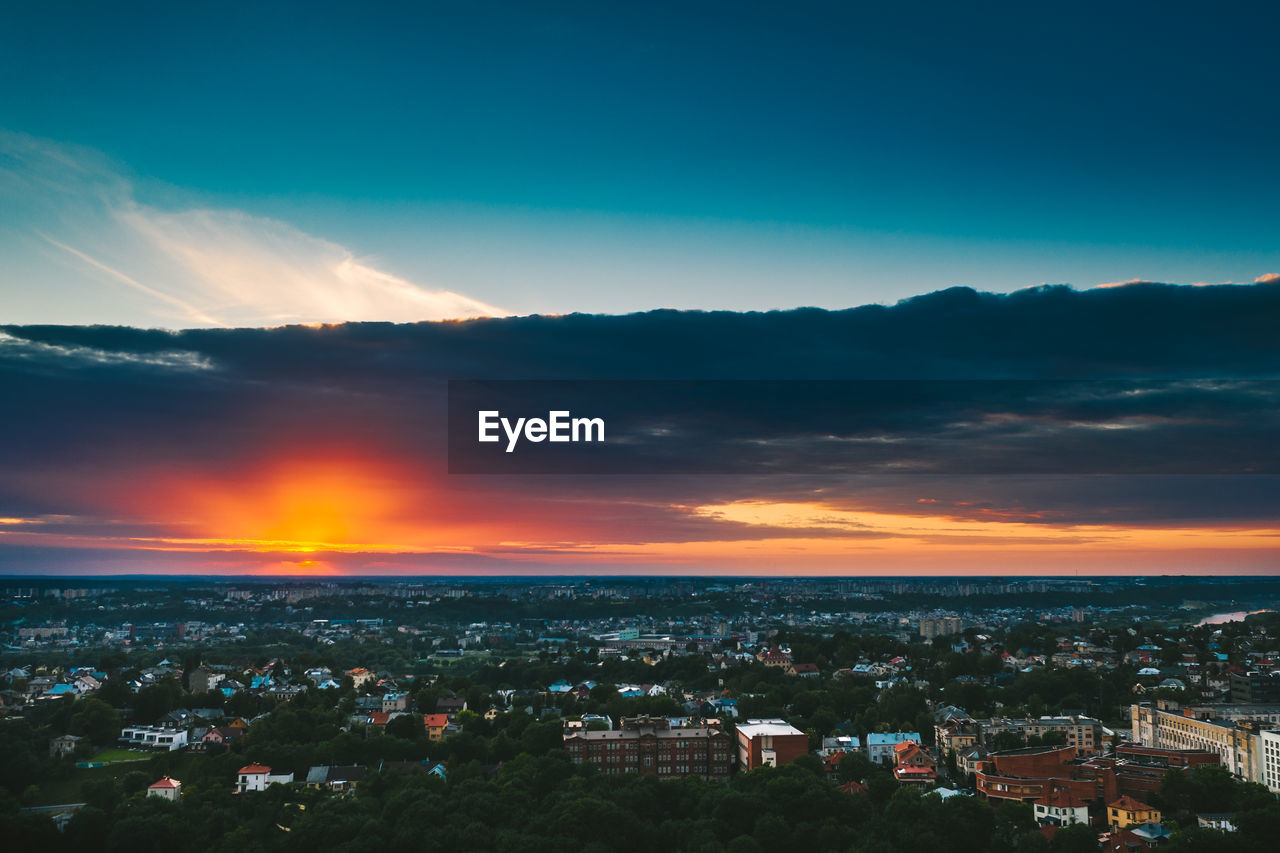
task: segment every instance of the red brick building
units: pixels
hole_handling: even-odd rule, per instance
[[[1058,789],[1086,802],[1102,799],[1109,801],[1117,796],[1116,776],[1112,767],[1100,767],[1076,761],[1076,748],[1068,746],[1057,748],[1034,747],[991,754],[982,762],[975,776],[979,795],[992,800],[1013,800],[1033,802]]]
[[[738,750],[738,765],[740,770],[750,770],[765,766],[779,767],[792,763],[798,756],[809,753],[809,736],[780,719],[765,720],[749,720],[737,726]]]
[[[663,777],[694,776],[707,780],[726,781],[732,770],[732,741],[728,734],[715,727],[671,728],[665,718],[637,717],[623,719],[618,731],[577,731],[565,736],[564,747],[575,764],[593,764],[606,774],[636,773]]]

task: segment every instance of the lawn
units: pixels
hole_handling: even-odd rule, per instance
[[[155,754],[118,748],[107,748],[87,760],[91,763],[104,763],[108,764],[122,762],[149,760]]]

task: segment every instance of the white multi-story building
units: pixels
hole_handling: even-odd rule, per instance
[[[188,731],[184,729],[175,729],[152,726],[131,726],[123,728],[119,740],[123,744],[130,746],[173,751],[181,749],[188,744]]]
[[[1261,777],[1258,781],[1273,792],[1280,792],[1280,730],[1274,729],[1262,731],[1259,736],[1259,745]]]

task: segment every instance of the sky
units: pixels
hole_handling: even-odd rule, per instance
[[[662,307],[741,310],[885,303],[958,284],[1000,293],[1049,282],[1085,288],[1117,281],[1246,282],[1280,271],[1275,92],[1280,84],[1270,42],[1280,15],[1271,4],[1141,5],[750,3],[435,3],[357,10],[345,3],[136,4],[129,9],[86,3],[13,5],[0,34],[0,242],[3,321],[30,323],[114,323],[171,328],[542,313],[621,313]]]
[[[1279,358],[1280,221],[1274,40],[1280,9],[1263,4],[798,3],[505,3],[480,1],[356,7],[345,3],[9,4],[0,33],[0,573],[832,573],[837,574],[1276,573],[1275,392]],[[674,464],[647,477],[449,474],[447,379],[738,380],[1025,380],[1029,399],[949,400],[919,419],[904,411],[876,427],[838,420],[824,433],[768,407],[732,436],[688,433],[676,447],[637,405],[616,410],[636,425],[627,448],[696,461],[748,458],[758,467],[710,476],[682,475]],[[924,466],[911,476],[813,463],[874,441],[886,465]],[[674,401],[700,424],[725,415],[700,391]],[[1037,463],[1011,472],[993,461],[1011,447]],[[1120,392],[1096,380],[1149,383]]]

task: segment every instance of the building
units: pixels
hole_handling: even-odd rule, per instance
[[[1197,823],[1201,828],[1225,832],[1235,832],[1238,828],[1235,823],[1236,813],[1201,813],[1197,815]]]
[[[1232,703],[1241,704],[1273,704],[1280,703],[1280,671],[1268,673],[1255,671],[1250,671],[1242,674],[1233,672],[1229,676],[1230,694]]]
[[[1160,790],[1165,775],[1171,771],[1189,774],[1196,766],[1221,764],[1217,753],[1200,750],[1175,750],[1146,747],[1128,743],[1117,746],[1114,753],[1108,756],[1094,756],[1088,763],[1097,767],[1111,767],[1115,773],[1118,794],[1126,794],[1141,800]]]
[[[894,764],[894,749],[900,743],[908,741],[921,742],[921,735],[917,732],[897,732],[895,733],[873,733],[867,735],[867,749],[868,757],[872,762],[886,766]]]
[[[921,745],[913,741],[906,741],[895,745],[895,759],[894,776],[900,784],[931,785],[936,782],[936,761]]]
[[[577,729],[565,735],[564,746],[574,764],[592,764],[605,774],[637,773],[665,778],[691,776],[714,781],[728,780],[732,768],[731,741],[729,735],[716,727],[671,728],[666,718],[636,717],[622,719],[618,731]]]
[[[293,774],[273,774],[271,767],[264,765],[252,764],[241,767],[237,773],[237,781],[235,787],[235,793],[244,793],[252,791],[265,791],[270,784],[287,784],[293,782]]]
[[[209,693],[216,689],[219,683],[225,679],[225,674],[216,672],[204,666],[200,666],[193,670],[189,677],[188,685],[191,693]]]
[[[1272,729],[1261,732],[1259,738],[1259,752],[1261,775],[1258,781],[1274,793],[1280,793],[1280,730]]]
[[[792,658],[790,653],[776,648],[766,648],[756,655],[756,659],[768,667],[778,667],[786,669],[792,667]]]
[[[200,739],[201,748],[206,748],[210,745],[215,745],[229,746],[245,734],[246,727],[228,726],[211,727]]]
[[[368,772],[364,766],[355,765],[353,766],[310,766],[305,784],[311,788],[322,788],[339,793],[354,789]]]
[[[1103,727],[1100,721],[1083,715],[1045,716],[1035,718],[995,718],[979,722],[982,745],[990,748],[998,734],[1008,731],[1016,734],[1025,742],[1031,735],[1042,739],[1046,734],[1055,733],[1062,735],[1064,745],[1076,748],[1078,755],[1085,757],[1102,753],[1104,746]]]
[[[1033,802],[1035,820],[1041,825],[1063,826],[1089,823],[1088,803],[1076,796],[1072,795],[1068,789],[1055,788]]]
[[[53,738],[49,741],[49,758],[55,758],[62,757],[73,754],[80,745],[87,741],[82,737],[68,734]]]
[[[982,732],[980,725],[974,720],[964,716],[950,716],[935,725],[935,743],[940,755],[944,756],[951,752],[955,752],[957,756],[974,747],[980,743]]]
[[[163,776],[162,778],[148,787],[147,795],[150,797],[156,797],[172,801],[176,801],[180,798],[181,794],[182,783],[167,776]]]
[[[1117,797],[1116,776],[1113,768],[1094,759],[1086,761],[1078,760],[1074,747],[1033,747],[993,753],[982,759],[975,775],[978,794],[992,801],[1015,800],[1031,803],[1061,789],[1085,802],[1101,799],[1109,801]]]
[[[428,714],[423,716],[424,727],[429,740],[434,741],[438,741],[443,738],[450,723],[447,715],[442,713]]]
[[[186,746],[188,741],[188,731],[184,729],[166,728],[155,726],[130,726],[122,729],[119,739],[120,743],[127,746],[163,750],[176,751]]]
[[[750,770],[765,766],[779,767],[791,764],[799,756],[807,753],[809,749],[809,736],[780,719],[750,720],[737,726],[738,752],[738,767],[743,770]]]
[[[961,633],[963,629],[962,620],[955,615],[930,619],[924,619],[919,622],[919,631],[921,638],[930,639],[941,636],[948,636]]]
[[[859,738],[855,736],[842,735],[833,737],[825,737],[823,740],[823,745],[820,755],[825,757],[840,753],[859,751],[861,746]]]
[[[356,667],[346,672],[345,675],[352,678],[355,688],[358,690],[368,682],[376,678],[375,674],[369,670],[363,667]]]
[[[1146,746],[1169,749],[1212,751],[1218,754],[1222,763],[1240,780],[1261,782],[1263,776],[1261,733],[1280,724],[1280,705],[1229,704],[1225,705],[1182,706],[1175,702],[1160,700],[1154,704],[1142,703],[1131,706],[1132,735],[1136,743]]]
[[[1161,820],[1161,812],[1153,807],[1126,795],[1115,801],[1108,804],[1107,811],[1108,824],[1114,829],[1126,829],[1151,823],[1159,824]]]

